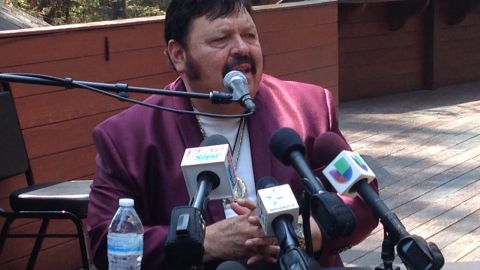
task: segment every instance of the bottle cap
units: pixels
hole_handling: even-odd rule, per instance
[[[123,198],[119,199],[119,205],[122,207],[133,207],[134,205],[134,200],[130,198]]]

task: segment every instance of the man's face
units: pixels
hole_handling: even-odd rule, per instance
[[[193,20],[190,29],[189,34],[186,41],[187,45],[184,52],[184,63],[176,67],[188,88],[194,91],[205,92],[224,89],[223,80],[225,74],[232,70],[238,70],[243,72],[247,78],[252,96],[257,92],[263,71],[262,52],[257,33],[256,27],[250,15],[245,9],[241,9],[238,13],[234,13],[229,16],[224,18],[220,18],[210,21],[204,16]]]

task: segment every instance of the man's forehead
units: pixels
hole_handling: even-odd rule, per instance
[[[235,11],[229,14],[223,15],[225,16],[215,17],[209,16],[208,14],[193,19],[192,22],[191,26],[197,24],[204,24],[208,26],[208,25],[215,24],[219,24],[221,25],[230,19],[234,19],[243,18],[247,21],[252,21],[252,25],[253,24],[253,20],[250,15],[245,9],[246,8],[242,8],[242,10]]]
[[[247,15],[248,16],[250,16],[246,8],[242,6],[243,7],[238,7],[226,14],[221,14],[221,15],[214,13],[208,13],[197,18],[196,19],[202,18],[210,22],[213,22],[219,20],[223,20],[229,18],[234,18]]]

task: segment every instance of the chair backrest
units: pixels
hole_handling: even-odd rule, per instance
[[[27,177],[27,181],[29,185],[33,184],[33,178],[31,172],[29,160],[25,145],[23,136],[19,121],[10,87],[8,83],[0,83],[0,181],[16,175],[24,173]]]

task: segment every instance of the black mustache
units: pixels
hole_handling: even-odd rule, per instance
[[[256,65],[250,56],[238,56],[234,58],[233,57],[232,61],[228,62],[223,69],[222,72],[223,77],[229,72],[233,70],[236,66],[238,66],[242,64],[248,64],[251,66],[251,70],[252,74],[256,74],[257,70],[256,69]]]

